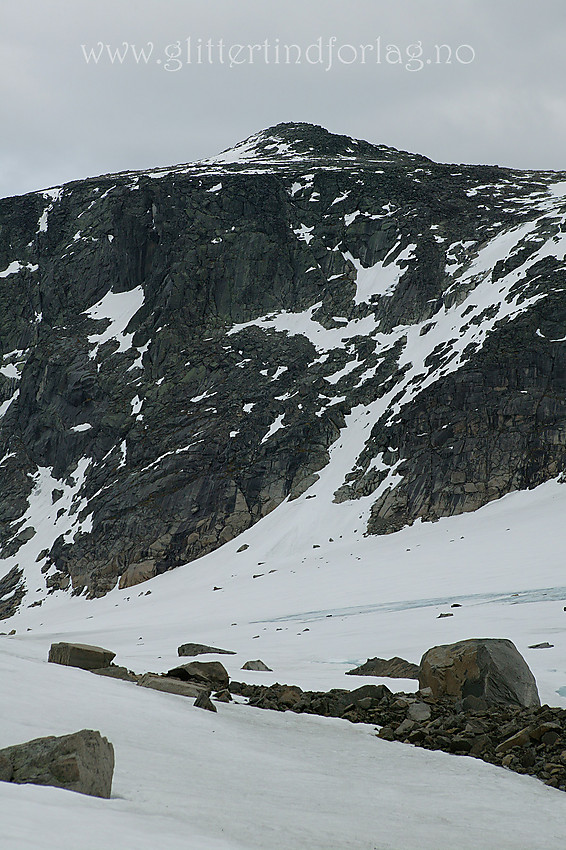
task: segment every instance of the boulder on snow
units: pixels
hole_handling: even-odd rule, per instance
[[[138,681],[139,686],[188,697],[197,697],[204,691],[205,693],[208,689],[205,684],[197,684],[193,682],[184,682],[178,679],[161,676],[156,674],[146,673]]]
[[[114,658],[116,653],[98,646],[87,645],[83,644],[62,642],[52,644],[48,656],[48,661],[54,663],[69,666],[77,667],[88,670],[97,670],[109,666]]]
[[[219,662],[205,662],[193,661],[179,666],[168,671],[166,676],[174,678],[186,682],[193,682],[202,686],[210,690],[223,690],[229,687],[229,678],[228,673],[223,665]]]
[[[236,653],[232,651],[195,643],[187,643],[178,647],[178,655],[181,657],[192,657],[204,654],[224,654],[235,655]]]
[[[265,663],[260,660],[253,660],[247,662],[243,665],[241,669],[244,670],[256,671],[265,672],[272,672],[272,669],[268,667]]]
[[[489,704],[507,704],[525,706],[541,706],[535,679],[526,662],[512,642],[506,639],[472,639],[431,648],[422,656],[419,677],[420,689],[430,687],[435,697],[448,696],[462,700],[468,697],[483,700]]]
[[[398,657],[394,657],[389,660],[376,657],[369,659],[363,664],[345,673],[347,675],[374,676],[394,678],[414,679],[418,679],[419,675],[419,666]]]
[[[0,780],[20,784],[30,784],[54,786],[93,796],[105,798],[110,798],[114,764],[114,750],[112,744],[97,731],[88,730],[81,731],[60,737],[48,736],[0,750]]]
[[[213,712],[217,712],[216,706],[211,702],[210,695],[210,691],[203,690],[197,697],[194,702],[194,706]]]

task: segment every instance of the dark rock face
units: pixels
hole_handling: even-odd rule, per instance
[[[54,786],[93,796],[105,798],[110,798],[114,764],[114,752],[112,744],[97,731],[83,730],[66,736],[41,738],[0,750],[0,780],[20,784],[30,784]]]
[[[23,571],[15,565],[0,581],[0,619],[5,619],[16,613],[25,595],[25,582],[23,579]]]
[[[61,642],[52,644],[48,656],[48,661],[54,663],[70,666],[78,667],[83,669],[97,671],[110,665],[116,654],[112,651],[96,646]]]
[[[448,645],[434,647],[426,652],[421,659],[419,678],[420,688],[430,688],[435,697],[448,696],[458,700],[469,698],[491,704],[518,705],[527,707],[540,705],[536,681],[526,662],[509,639],[471,639]]]
[[[419,665],[414,664],[398,657],[394,657],[388,660],[375,657],[368,660],[363,664],[346,673],[346,675],[375,676],[382,677],[416,679],[419,679]]]
[[[472,510],[513,490],[533,487],[564,472],[566,458],[566,304],[564,289],[565,174],[517,171],[496,167],[438,165],[420,156],[339,136],[306,124],[283,124],[256,135],[233,156],[152,172],[109,175],[0,202],[0,617],[12,616],[32,588],[22,565],[38,562],[47,591],[103,595],[118,584],[127,588],[219,547],[262,518],[288,497],[297,498],[315,482],[350,414],[368,416],[355,463],[333,495],[336,502],[372,495],[375,500],[367,531],[386,534],[413,522]],[[36,509],[48,496],[52,504],[49,515]]]

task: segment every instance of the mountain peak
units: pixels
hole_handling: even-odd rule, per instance
[[[336,158],[347,160],[369,159],[381,162],[408,156],[415,159],[415,156],[384,145],[376,145],[344,135],[333,133],[321,126],[304,122],[282,122],[252,135],[207,161],[218,163],[245,163],[255,161],[294,162],[307,159]],[[418,159],[427,159],[417,155]]]

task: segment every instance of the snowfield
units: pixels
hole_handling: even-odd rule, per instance
[[[97,644],[118,652],[115,661],[139,672],[168,670],[176,664],[178,644],[192,640],[237,651],[235,656],[202,656],[203,660],[221,659],[233,679],[259,683],[288,682],[311,690],[384,682],[394,690],[413,690],[417,682],[344,676],[345,671],[373,656],[400,655],[416,663],[427,647],[470,637],[506,637],[514,641],[536,675],[542,702],[566,706],[566,583],[563,570],[565,487],[553,480],[530,492],[514,493],[473,513],[416,526],[386,537],[365,538],[356,528],[364,503],[331,504],[324,469],[315,487],[294,502],[287,502],[231,543],[192,564],[92,602],[57,592],[40,607],[25,608],[3,626],[17,635],[0,637],[1,747],[49,734],[59,735],[85,728],[99,729],[115,746],[116,760],[112,800],[104,801],[57,789],[5,784],[0,785],[1,846],[7,850],[128,850],[134,848],[257,850],[407,850],[411,848],[505,850],[563,849],[566,795],[530,778],[471,759],[379,740],[373,727],[340,720],[263,711],[240,704],[219,704],[216,716],[193,707],[192,700],[46,663],[50,643],[65,639]],[[260,657],[274,673],[241,672],[243,662]],[[529,645],[547,641],[554,647],[535,651]]]

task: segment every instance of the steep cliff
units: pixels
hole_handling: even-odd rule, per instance
[[[472,510],[515,489],[531,488],[564,472],[566,460],[566,172],[520,172],[498,167],[440,165],[420,156],[335,135],[308,124],[280,124],[207,161],[147,172],[107,175],[0,202],[0,617],[62,589],[98,597],[119,584],[130,586],[193,559],[229,541],[287,499],[303,496],[329,462],[336,465],[335,502],[372,499],[367,532],[388,533],[414,522]]]

